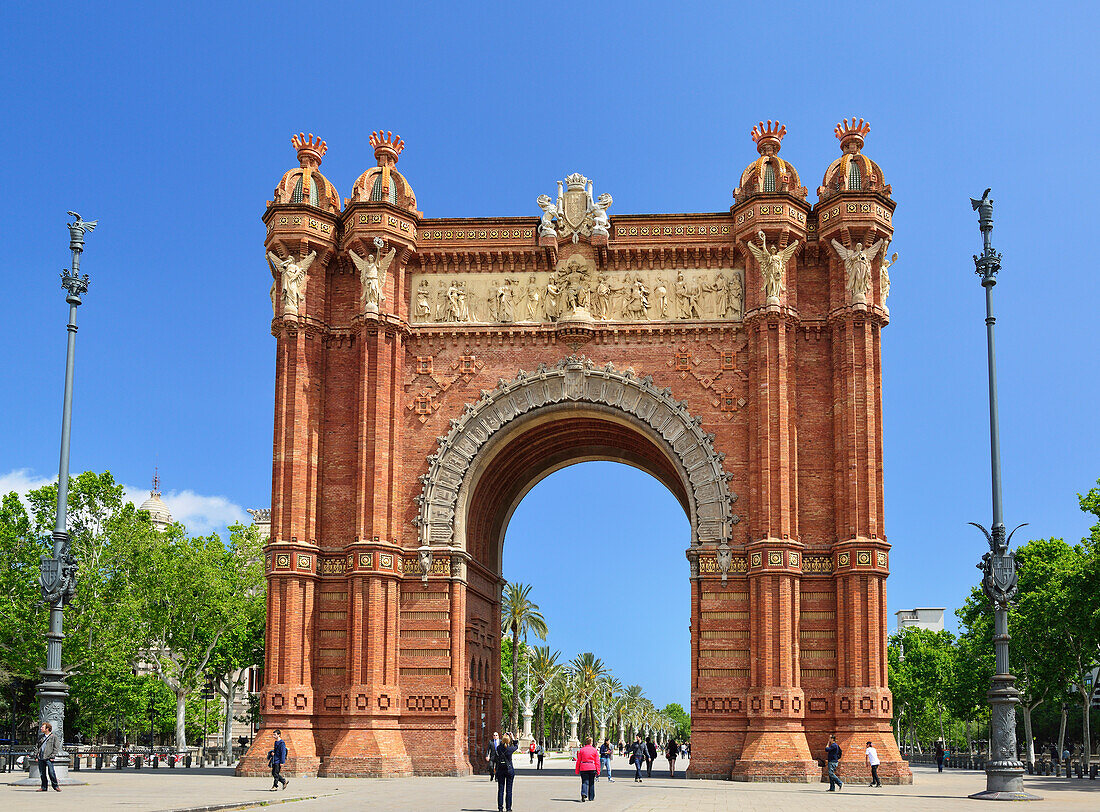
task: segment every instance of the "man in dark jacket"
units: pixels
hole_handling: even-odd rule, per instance
[[[288,780],[281,776],[281,766],[287,762],[287,748],[285,742],[281,737],[281,731],[277,728],[274,732],[274,745],[270,755],[273,781],[272,791],[277,791],[280,787],[280,783],[284,791],[288,784]]]
[[[53,787],[55,791],[61,791],[58,782],[52,760],[58,753],[60,749],[57,737],[52,731],[52,724],[48,722],[43,722],[40,729],[41,734],[39,740],[36,754],[41,778],[41,788],[37,791],[44,792],[48,791],[48,781]]]
[[[657,748],[651,737],[647,737],[646,742],[646,759],[647,777],[652,777],[652,765],[657,755]]]
[[[836,740],[836,736],[832,735],[826,750],[827,761],[828,765],[829,791],[842,790],[843,782],[838,776],[836,772],[839,760],[842,755],[842,750]]]

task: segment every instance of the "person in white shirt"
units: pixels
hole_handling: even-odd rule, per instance
[[[871,782],[868,787],[882,787],[878,774],[878,768],[880,761],[876,750],[871,741],[868,740],[866,750],[866,759],[871,771]]]

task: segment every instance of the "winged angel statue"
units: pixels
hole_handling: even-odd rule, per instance
[[[303,299],[308,270],[317,255],[315,250],[297,260],[292,253],[284,260],[269,251],[267,257],[273,269],[278,271],[281,276],[283,315],[297,315]],[[274,316],[279,316],[277,304],[278,282],[274,281],[270,292]]]
[[[792,244],[781,250],[774,246],[769,251],[766,245],[766,239],[763,231],[757,231],[762,245],[758,247],[750,241],[746,245],[760,267],[763,276],[766,305],[779,305],[781,297],[785,291],[784,276],[787,263],[797,250],[800,243],[796,239]]]
[[[866,304],[868,296],[872,289],[871,265],[875,258],[884,245],[884,241],[880,239],[872,245],[865,249],[861,242],[857,242],[855,248],[850,250],[834,239],[830,241],[844,263],[846,271],[846,289],[850,296],[850,304]]]
[[[377,312],[384,301],[384,288],[389,267],[395,257],[396,249],[391,247],[390,251],[383,257],[381,251],[385,244],[383,238],[375,237],[373,241],[376,248],[375,254],[368,254],[366,258],[359,257],[352,249],[348,251],[359,272],[362,289],[361,296],[362,305],[366,311]]]

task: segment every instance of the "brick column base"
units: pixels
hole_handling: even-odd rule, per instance
[[[317,775],[321,777],[408,777],[414,774],[412,761],[406,751],[401,731],[393,729],[350,729],[340,732],[331,750],[322,760]]]
[[[281,730],[282,736],[287,745],[288,758],[282,769],[284,775],[294,777],[312,777],[317,775],[320,763],[313,731],[308,729],[293,729],[282,725]],[[236,776],[259,776],[271,774],[271,768],[267,760],[267,753],[274,748],[274,725],[260,730],[249,749],[239,761],[235,771]]]
[[[792,783],[813,783],[817,781],[820,773],[818,762],[811,758],[805,735],[801,729],[769,730],[755,730],[749,729],[740,758],[735,762],[730,778],[735,781],[752,782],[764,781]]]

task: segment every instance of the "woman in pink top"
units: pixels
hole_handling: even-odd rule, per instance
[[[588,737],[585,742],[585,746],[579,749],[576,756],[575,773],[581,775],[581,801],[594,800],[594,794],[595,780],[600,771],[599,760],[599,753],[593,745],[592,738]]]

